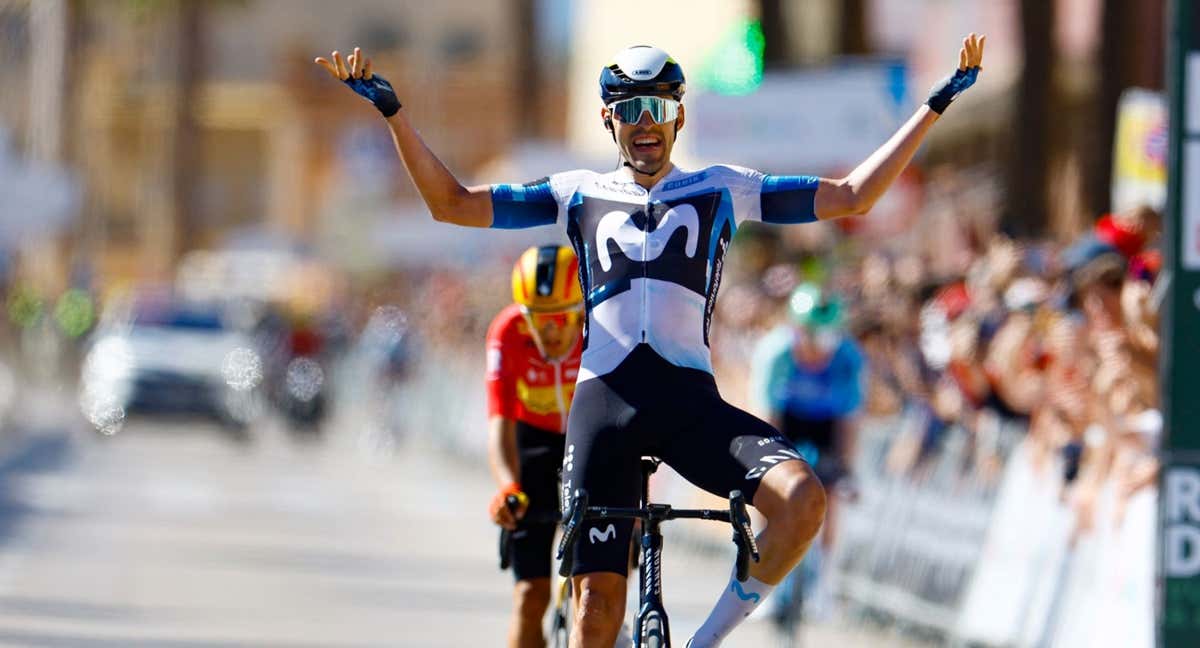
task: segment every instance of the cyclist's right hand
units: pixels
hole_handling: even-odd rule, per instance
[[[489,511],[492,521],[498,525],[510,530],[515,530],[517,521],[524,517],[529,504],[528,496],[521,489],[519,484],[511,483],[498,491],[491,500],[489,507]],[[510,503],[510,497],[514,500]]]
[[[366,57],[360,48],[356,47],[347,60],[343,61],[340,52],[334,50],[331,54],[332,61],[323,57],[316,57],[315,62],[376,107],[385,118],[393,115],[400,109],[401,104],[390,83],[382,77],[373,73],[370,59]]]

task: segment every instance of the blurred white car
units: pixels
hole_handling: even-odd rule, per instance
[[[213,417],[232,431],[241,432],[261,410],[260,385],[263,373],[261,358],[250,335],[229,325],[220,308],[208,305],[162,302],[134,306],[124,317],[111,318],[96,331],[82,366],[80,385],[80,404],[86,417],[101,433],[114,434],[121,429],[128,413],[138,412],[206,415]]]

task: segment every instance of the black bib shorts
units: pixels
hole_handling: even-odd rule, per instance
[[[772,466],[802,458],[771,425],[723,401],[711,373],[670,364],[646,344],[640,344],[610,373],[578,383],[568,421],[562,482],[563,510],[575,489],[586,489],[592,506],[637,507],[640,492],[641,456],[657,456],[693,484],[723,499],[733,490],[740,490],[751,504],[762,477]],[[586,521],[577,542],[573,574],[613,572],[627,576],[632,520]]]

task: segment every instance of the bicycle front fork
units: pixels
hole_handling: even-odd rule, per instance
[[[670,637],[668,619],[662,599],[661,563],[663,542],[658,520],[645,520],[641,539],[642,563],[639,572],[640,594],[640,604],[633,631],[633,644],[635,648],[666,648],[670,646]]]

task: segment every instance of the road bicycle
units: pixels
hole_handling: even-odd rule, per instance
[[[730,492],[728,509],[675,509],[669,505],[650,503],[648,496],[649,479],[661,462],[658,458],[648,457],[642,459],[642,474],[639,506],[635,508],[589,506],[587,491],[575,489],[564,517],[563,533],[557,551],[561,576],[570,576],[575,546],[585,521],[623,519],[633,519],[641,522],[639,581],[639,607],[633,627],[633,645],[637,648],[669,648],[671,644],[668,618],[662,599],[662,580],[661,567],[663,540],[660,527],[663,522],[676,519],[697,519],[726,522],[732,526],[737,553],[735,573],[738,581],[743,582],[748,578],[750,560],[758,562],[759,556],[743,494],[737,490]]]

